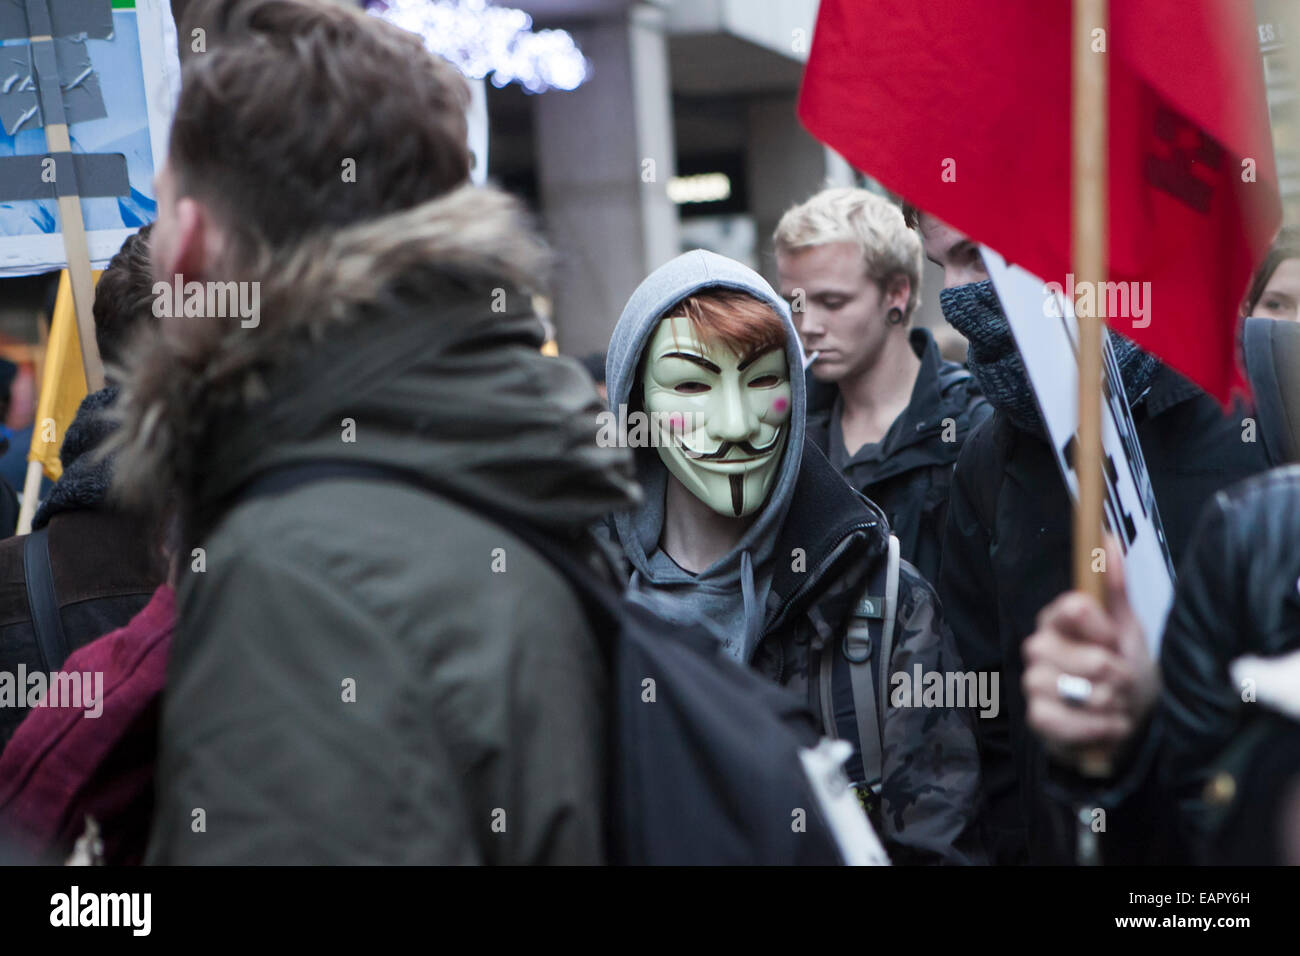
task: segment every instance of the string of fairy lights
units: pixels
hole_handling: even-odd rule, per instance
[[[467,78],[489,80],[497,89],[516,82],[530,93],[540,93],[550,89],[573,90],[583,83],[589,74],[589,64],[568,32],[557,29],[532,30],[532,19],[524,10],[492,4],[484,0],[372,0],[368,12],[422,37],[428,50],[452,62]]]

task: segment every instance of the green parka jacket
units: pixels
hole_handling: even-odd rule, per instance
[[[178,588],[178,620],[165,696],[149,863],[308,864],[586,863],[603,861],[604,666],[573,593],[554,569],[512,534],[463,505],[397,482],[335,477],[269,496],[240,496],[249,481],[272,467],[313,459],[343,459],[406,469],[563,536],[636,499],[626,450],[597,446],[599,396],[577,362],[540,355],[541,328],[523,291],[544,254],[507,198],[491,190],[466,187],[422,206],[330,234],[277,261],[263,280],[259,325],[212,318],[179,320],[137,359],[126,404],[120,485],[128,496],[175,493],[181,503],[185,541]]]

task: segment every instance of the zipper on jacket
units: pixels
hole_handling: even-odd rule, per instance
[[[814,572],[806,575],[804,580],[796,590],[781,603],[770,625],[765,628],[763,636],[755,647],[755,653],[777,624],[781,623],[788,608],[792,605],[820,580],[828,568],[838,557],[848,539],[855,533],[877,526],[877,522],[873,520],[856,523],[848,528],[831,551],[817,566]],[[778,683],[784,676],[784,656],[778,675]]]

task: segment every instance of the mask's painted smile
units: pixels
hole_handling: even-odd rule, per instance
[[[742,441],[733,443],[724,441],[715,452],[708,453],[695,451],[688,447],[684,441],[680,443],[684,454],[696,461],[721,461],[725,460],[729,463],[754,460],[764,456],[778,446],[780,441],[779,436],[765,447],[758,448],[748,442]],[[737,448],[750,457],[744,458],[726,458],[733,448]]]

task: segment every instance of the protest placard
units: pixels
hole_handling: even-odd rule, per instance
[[[1111,345],[1105,342],[1102,430],[1103,514],[1106,530],[1117,540],[1124,554],[1124,570],[1129,599],[1144,628],[1153,656],[1158,653],[1161,634],[1173,597],[1174,571],[1156,502]],[[1077,498],[1078,482],[1073,463],[1078,423],[1078,333],[1072,303],[1057,289],[1019,267],[1012,266],[987,246],[983,251],[984,261],[1016,340],[1061,472],[1073,498]]]

